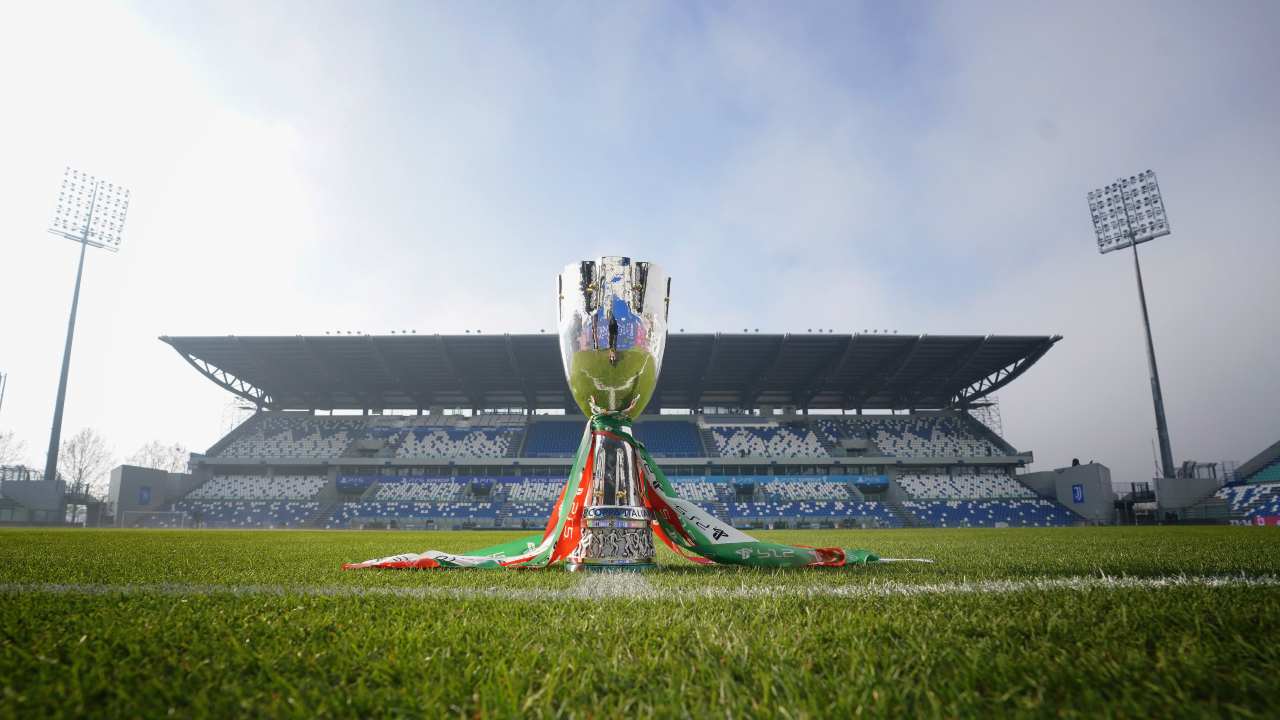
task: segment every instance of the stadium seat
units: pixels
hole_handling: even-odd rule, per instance
[[[396,446],[395,456],[403,458],[506,457],[517,431],[512,428],[490,428],[470,429],[433,427],[406,430],[390,441]]]
[[[984,471],[954,472],[950,474],[909,471],[899,472],[896,479],[900,487],[912,498],[925,499],[973,499],[996,498],[1036,498],[1032,491],[1007,474]]]
[[[830,454],[812,429],[802,424],[784,424],[756,426],[713,424],[708,426],[716,443],[716,450],[721,457],[782,458],[830,458]]]
[[[318,502],[198,500],[179,500],[173,510],[187,513],[189,520],[197,525],[210,528],[295,528],[303,526],[310,516],[321,508]]]
[[[1253,483],[1257,483],[1280,482],[1280,458],[1271,462],[1248,477],[1247,481]]]
[[[997,500],[905,501],[901,506],[924,524],[936,527],[994,527],[1003,525],[1021,527],[1039,527],[1068,526],[1080,522],[1081,518],[1057,503],[1044,499],[1007,499]]]
[[[360,436],[365,427],[363,418],[323,418],[306,415],[280,415],[262,414],[247,421],[238,431],[234,440],[215,455],[221,457],[323,459],[341,457],[355,438]]]
[[[970,424],[977,421],[960,417],[957,413],[935,413],[937,414],[875,416],[871,415],[818,419],[816,425],[832,443],[845,439],[862,439],[871,442],[879,452],[869,453],[892,457],[988,457],[1014,454],[1012,448],[1001,447],[986,437],[979,435]]]
[[[443,502],[457,499],[466,492],[467,488],[465,484],[446,478],[408,477],[387,477],[380,481],[370,499],[382,501],[392,500],[429,501]]]
[[[494,525],[498,517],[498,508],[493,502],[435,502],[413,501],[363,501],[342,504],[325,525],[329,528],[346,528],[361,524],[394,522],[402,524],[429,522],[460,524]]]
[[[576,419],[571,421],[559,420],[539,420],[531,422],[526,429],[524,456],[532,458],[571,458],[576,452],[582,439],[586,419]]]
[[[766,522],[783,522],[797,520],[816,522],[826,521],[833,522],[859,520],[883,527],[901,527],[901,521],[892,514],[888,505],[877,501],[851,502],[832,500],[828,501],[736,501],[728,503],[728,515],[735,524]]]
[[[274,499],[305,500],[313,498],[320,492],[327,480],[322,476],[314,475],[294,475],[278,474],[273,476],[241,475],[215,475],[208,481],[187,494],[185,499],[193,500],[210,499],[235,500],[255,500]]]
[[[1240,516],[1247,521],[1252,521],[1255,517],[1280,516],[1280,483],[1251,483],[1223,486],[1214,495],[1226,501],[1232,514]]]
[[[705,454],[696,424],[689,421],[650,421],[648,422],[637,422],[634,427],[635,437],[644,443],[649,452],[656,457],[672,458],[689,457],[703,457]]]

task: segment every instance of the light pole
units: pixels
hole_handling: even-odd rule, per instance
[[[1132,249],[1140,305],[1145,335],[1151,386],[1163,477],[1175,478],[1175,470],[1146,302],[1137,245],[1170,234],[1169,224],[1154,171],[1148,170],[1142,173],[1117,180],[1108,186],[1090,191],[1087,196],[1092,216],[1099,252],[1103,254],[1128,247]]]
[[[68,167],[65,171],[63,182],[49,233],[77,242],[81,245],[53,419],[44,477],[56,478],[66,388],[84,263],[87,247],[92,246],[114,252],[118,250],[129,203],[129,190]]]

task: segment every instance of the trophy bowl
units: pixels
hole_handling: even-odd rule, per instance
[[[602,413],[622,413],[634,419],[639,416],[650,400],[657,382],[666,343],[670,280],[657,265],[624,257],[604,257],[568,265],[558,277],[560,347],[568,384],[578,406],[589,417]]]

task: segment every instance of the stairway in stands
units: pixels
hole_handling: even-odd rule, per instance
[[[699,426],[698,430],[704,449],[704,457],[719,457],[720,453],[718,451],[714,436],[711,430],[705,427]]]
[[[723,502],[713,501],[690,501],[714,517],[729,523],[729,510],[727,504]]]
[[[815,435],[823,449],[832,457],[840,457],[845,455],[845,451],[838,446],[837,442],[833,441],[829,436],[818,427],[815,423],[807,426]]]
[[[511,458],[517,458],[522,457],[524,448],[525,439],[527,435],[527,424],[516,430],[511,436],[508,449],[504,457]]]
[[[914,528],[929,527],[929,525],[918,518],[913,514],[908,511],[899,502],[885,502],[888,512],[897,520],[901,527]]]
[[[332,501],[334,502],[324,503],[315,511],[302,523],[302,527],[310,529],[324,529],[327,525],[340,505],[342,501]]]

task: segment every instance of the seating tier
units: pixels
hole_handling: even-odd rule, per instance
[[[1002,524],[1010,526],[1033,527],[1070,526],[1082,520],[1060,505],[1044,499],[1006,499],[995,500],[909,501],[902,503],[903,507],[924,523],[937,527],[992,527]]]

